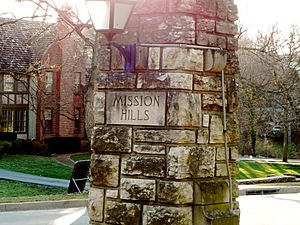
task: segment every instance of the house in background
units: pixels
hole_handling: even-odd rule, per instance
[[[49,24],[41,22],[22,20],[17,21],[10,19],[0,18],[0,127],[0,131],[5,132],[17,132],[18,138],[29,139],[42,139],[59,136],[66,137],[78,137],[82,138],[85,136],[84,121],[84,92],[83,88],[86,84],[86,55],[84,51],[85,47],[80,38],[71,32],[61,23],[53,24]]]

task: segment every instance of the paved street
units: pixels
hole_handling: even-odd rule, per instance
[[[300,193],[296,194],[279,194],[275,195],[255,196],[243,196],[239,197],[241,212],[241,220],[240,225],[299,225],[300,223],[299,215],[300,209]]]
[[[300,193],[298,194],[283,194],[259,196],[243,196],[239,198],[241,211],[241,220],[240,225],[299,225],[300,199]],[[4,212],[0,213],[0,225],[77,225],[88,225],[88,216],[85,208],[73,208],[71,209],[39,210],[31,211]]]

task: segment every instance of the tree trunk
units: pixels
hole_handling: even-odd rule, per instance
[[[287,124],[284,124],[284,133],[283,148],[283,162],[287,162],[288,160],[288,128]]]

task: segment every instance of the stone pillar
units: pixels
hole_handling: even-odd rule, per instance
[[[237,193],[237,184],[234,178],[238,172],[236,161],[238,154],[237,146],[239,137],[237,116],[235,112],[237,105],[235,75],[239,72],[236,54],[237,42],[234,36],[237,30],[234,22],[237,18],[237,9],[232,0],[139,0],[126,32],[115,37],[117,43],[137,43],[137,64],[135,73],[124,73],[122,59],[117,50],[113,49],[109,52],[104,46],[98,54],[99,59],[94,75],[94,90],[92,98],[93,114],[91,185],[88,208],[91,225],[109,224],[138,225],[239,225],[239,210],[236,203]],[[223,128],[221,70],[225,72],[225,84],[227,124],[228,128],[227,135],[228,146],[226,155]],[[230,171],[233,178],[232,203],[230,195],[226,156],[229,161]]]

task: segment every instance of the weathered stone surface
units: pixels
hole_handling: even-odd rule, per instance
[[[197,44],[207,46],[218,47],[224,49],[226,48],[226,38],[222,36],[218,35],[211,34],[200,32],[198,32],[197,35]]]
[[[212,147],[171,147],[168,154],[167,177],[170,178],[180,179],[191,178],[195,178],[214,177],[215,148]]]
[[[239,68],[239,63],[237,54],[234,52],[228,52],[227,55],[227,63],[224,71],[226,75],[227,74],[230,74],[234,75],[239,73],[240,69]]]
[[[158,47],[151,47],[153,48],[149,48],[149,53],[148,64],[148,68],[151,69],[156,69],[156,70],[160,69],[160,55],[161,49]]]
[[[222,94],[202,94],[202,106],[203,110],[212,111],[221,111],[223,106]]]
[[[89,191],[89,195],[88,212],[89,216],[91,220],[99,222],[103,222],[103,212],[102,214],[104,207],[104,190],[102,189],[97,189],[92,187]]]
[[[233,160],[237,160],[239,157],[239,150],[238,146],[234,146],[236,147],[230,147],[231,158],[229,159]]]
[[[205,62],[204,67],[204,71],[216,72],[220,72],[225,68],[227,60],[227,57],[225,53],[223,52],[217,51],[207,50],[205,51],[204,52]]]
[[[195,90],[206,91],[221,91],[221,77],[219,76],[197,76],[195,75],[194,79],[195,85],[194,83],[194,88]]]
[[[119,195],[119,190],[114,189],[116,190],[109,189],[107,190],[106,191],[106,197],[109,198],[117,199]]]
[[[210,116],[207,114],[203,114],[202,119],[202,126],[208,128],[209,126],[210,120]]]
[[[106,99],[106,106],[107,124],[130,125],[139,125],[162,126],[165,124],[165,112],[166,92],[148,92],[118,91],[113,92],[108,92]]]
[[[200,127],[201,125],[201,94],[186,93],[180,92],[169,92],[168,94],[167,105],[167,124],[170,126],[179,126]]]
[[[206,128],[202,128],[204,129],[198,130],[197,141],[198,144],[208,144],[209,140],[209,130]]]
[[[217,147],[216,150],[216,160],[226,160],[225,153],[225,148],[223,147]],[[230,159],[230,152],[228,147],[227,150],[227,159]]]
[[[94,118],[94,123],[97,124],[104,124],[105,120],[105,92],[95,92],[94,95],[94,114],[93,112]]]
[[[168,48],[164,48],[163,53],[163,69],[172,69],[192,71],[203,71],[204,64],[203,50],[195,49],[178,48],[174,47],[170,47]]]
[[[153,154],[164,155],[166,151],[166,150],[165,146],[149,145],[134,145],[134,150],[132,150],[136,153],[147,154]]]
[[[122,159],[122,166],[121,171],[122,169],[122,174],[127,175],[141,175],[149,177],[164,177],[165,175],[165,169],[166,171],[165,165],[166,161],[164,157],[154,156],[123,156]]]
[[[109,72],[105,73],[98,73],[95,78],[96,82],[96,86],[98,89],[111,88],[123,88],[121,89],[128,88],[135,88],[136,83],[137,75],[133,73],[122,73],[112,72]]]
[[[155,199],[155,195],[156,185],[155,180],[141,179],[122,178],[121,181],[121,199],[131,200],[150,201],[154,201]]]
[[[92,141],[91,145],[93,150],[97,153],[100,152],[107,152],[130,153],[131,151],[132,129],[127,127],[111,127],[105,126],[103,127],[99,127],[95,129],[93,134]]]
[[[236,38],[228,37],[227,42],[227,49],[231,51],[235,51],[238,50],[238,39]]]
[[[160,202],[176,204],[181,204],[192,203],[193,201],[193,183],[191,182],[182,182],[164,181],[160,181],[159,180],[157,189],[158,201]]]
[[[229,204],[227,203],[225,204],[218,204],[209,206],[195,206],[193,209],[194,221],[195,221],[194,225],[239,225],[239,213],[240,213],[238,209],[236,209],[232,212],[229,211]]]
[[[134,134],[136,143],[137,142],[143,142],[162,143],[194,143],[196,142],[196,138],[195,131],[189,130],[144,130],[140,129],[142,130],[136,130]]]
[[[128,203],[123,203],[111,201],[106,201],[105,222],[108,224],[112,224],[133,225],[139,225],[140,223],[140,217],[141,209],[140,205],[136,204]]]
[[[138,88],[151,89],[179,89],[192,90],[193,84],[193,76],[192,74],[184,73],[166,73],[154,72],[148,71],[150,72],[138,74],[138,82],[137,86]]]
[[[169,1],[170,12],[183,12],[195,14],[200,15],[204,17],[215,17],[216,15],[216,0],[209,0],[211,1],[203,0],[192,0],[187,1],[181,0],[173,0]]]
[[[159,13],[163,13],[167,12],[167,7],[166,0],[153,0],[149,1],[137,1],[137,3],[135,7],[135,13],[138,14],[148,14]]]
[[[156,206],[145,205],[143,209],[143,225],[192,225],[192,207],[182,207],[178,208],[174,207]]]
[[[223,121],[222,118],[216,115],[212,115],[211,117],[210,134],[210,143],[224,143],[223,125]]]
[[[96,186],[100,186],[117,187],[119,184],[119,171],[120,165],[119,161],[120,157],[116,155],[97,155],[93,154],[91,158],[91,175],[90,180],[92,184]]]
[[[195,20],[192,16],[172,15],[168,15],[156,16],[151,15],[147,16],[141,16],[141,24],[146,24],[140,28],[140,36],[139,40],[143,43],[194,43],[195,39]]]
[[[233,36],[237,34],[238,28],[237,30],[237,25],[231,22],[217,21],[216,22],[216,32],[224,34],[232,35]]]
[[[144,70],[148,68],[148,48],[144,47],[137,46],[136,49],[137,47],[136,54],[136,69]]]
[[[228,181],[218,180],[213,180],[209,181],[201,181],[195,182],[194,202],[199,205],[204,205],[217,204],[229,202],[229,194],[228,190],[229,186],[227,182]]]
[[[238,94],[237,88],[238,90],[237,85],[235,81],[235,79],[228,79],[226,80],[227,86],[227,90],[228,108],[228,112],[236,112],[238,107],[238,99],[237,92]]]
[[[227,167],[225,163],[217,163],[216,166],[216,176],[219,177],[226,177],[228,176]],[[238,175],[239,173],[239,168],[237,164],[238,163],[233,162],[232,161],[229,165],[230,172],[232,177],[234,177]]]
[[[216,21],[212,19],[208,19],[200,17],[197,20],[197,27],[198,31],[200,31],[210,33],[214,33],[215,31],[215,27]]]

